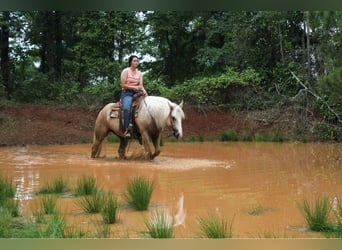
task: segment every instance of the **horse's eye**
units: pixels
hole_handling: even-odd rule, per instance
[[[174,117],[171,118],[173,119],[171,120],[176,121],[176,118]]]

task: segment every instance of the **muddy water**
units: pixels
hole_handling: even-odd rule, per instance
[[[34,210],[34,205],[39,197],[35,193],[44,184],[61,175],[67,178],[72,187],[81,175],[92,175],[96,177],[98,185],[105,190],[111,190],[118,194],[120,203],[124,204],[122,193],[128,180],[138,175],[154,179],[155,186],[149,211],[145,212],[136,212],[124,206],[121,207],[118,222],[110,227],[112,237],[120,237],[139,238],[145,229],[144,222],[154,210],[165,209],[180,222],[175,228],[175,238],[188,238],[199,237],[200,232],[197,222],[198,216],[205,217],[209,211],[223,215],[228,219],[233,219],[232,229],[234,238],[250,238],[269,237],[302,238],[323,237],[323,235],[309,231],[297,205],[303,198],[314,199],[323,195],[342,198],[342,144],[258,143],[228,143],[206,142],[204,143],[168,143],[162,147],[162,153],[153,161],[141,160],[142,150],[139,144],[131,143],[128,154],[131,159],[122,161],[117,158],[118,144],[105,144],[102,151],[103,157],[99,159],[90,159],[90,144],[75,145],[33,146],[0,148],[0,174],[11,177],[17,185],[17,197],[20,201],[23,217],[30,217]],[[65,216],[68,225],[87,231],[89,235],[95,235],[101,223],[100,215],[87,215],[75,204],[75,198],[65,195],[58,199],[58,206]]]

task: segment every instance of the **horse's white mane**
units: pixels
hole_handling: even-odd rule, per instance
[[[162,129],[166,126],[167,120],[169,117],[171,109],[171,107],[178,107],[178,105],[172,102],[166,98],[158,96],[148,96],[144,98],[143,103],[145,102],[145,106],[146,104],[149,114],[153,117],[157,127],[161,129]],[[184,113],[183,111],[180,107],[179,109],[181,113],[181,118],[184,118]]]

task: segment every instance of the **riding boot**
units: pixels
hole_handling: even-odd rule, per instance
[[[127,137],[128,139],[132,137],[133,131],[133,127],[132,123],[130,123],[124,134],[126,139]]]

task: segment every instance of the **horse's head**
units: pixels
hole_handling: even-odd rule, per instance
[[[182,121],[185,117],[184,113],[182,109],[183,105],[183,101],[178,105],[174,103],[169,103],[170,109],[171,109],[170,114],[170,123],[172,130],[173,135],[177,138],[177,139],[182,138],[183,134],[182,127]]]

